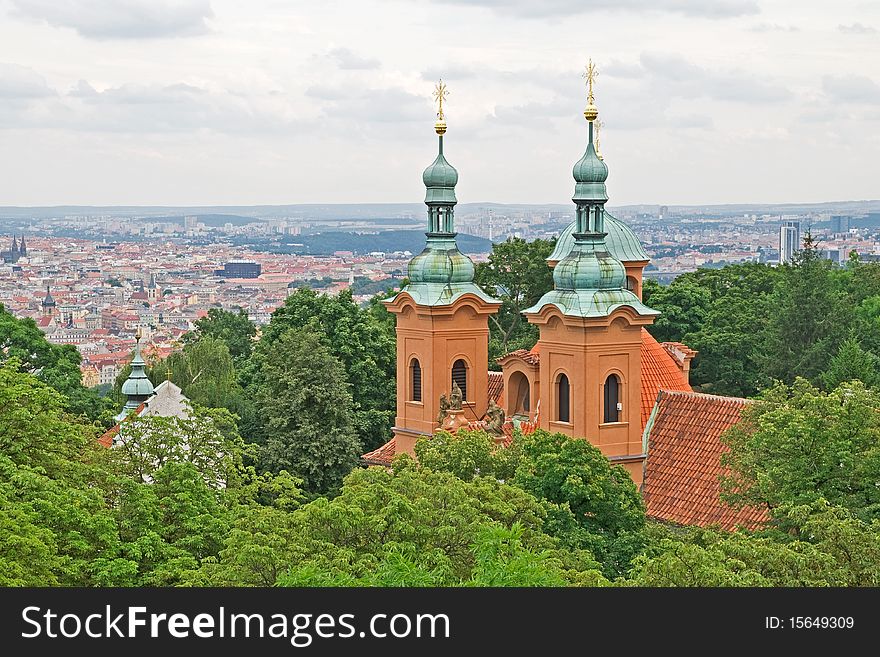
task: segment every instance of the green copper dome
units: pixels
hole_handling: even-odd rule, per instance
[[[608,177],[608,168],[604,161],[598,157],[593,141],[593,126],[592,121],[589,125],[589,135],[587,148],[584,154],[573,167],[573,176],[576,182],[574,195],[572,199],[575,203],[587,201],[594,201],[603,202],[608,200],[605,182]]]
[[[635,233],[626,223],[603,210],[604,228],[606,234],[605,243],[608,251],[611,255],[622,262],[646,261],[650,259]],[[574,233],[576,228],[576,222],[572,221],[559,235],[553,253],[546,259],[551,262],[560,262],[570,253],[575,243]]]
[[[140,335],[138,335],[134,356],[131,362],[131,373],[121,387],[121,391],[127,398],[124,408],[116,417],[117,421],[124,419],[128,414],[137,409],[139,405],[153,395],[154,388],[145,371],[146,364],[141,354],[140,341]]]
[[[438,136],[438,154],[433,163],[424,171],[423,180],[426,187],[427,222],[426,245],[423,251],[412,259],[408,266],[408,284],[399,294],[408,294],[418,306],[450,306],[465,295],[476,297],[489,304],[501,305],[473,282],[475,269],[472,261],[457,248],[454,220],[454,207],[457,203],[454,188],[458,181],[458,173],[446,159],[443,153],[443,135],[446,131],[446,125],[438,113],[439,122],[434,126]],[[392,303],[392,298],[384,303]]]
[[[622,261],[644,253],[630,229],[605,212],[604,205],[608,198],[605,186],[609,169],[598,156],[593,141],[593,122],[598,116],[593,104],[591,78],[589,103],[585,116],[589,123],[588,143],[584,156],[572,167],[576,184],[573,199],[576,206],[575,221],[563,231],[549,260],[558,262],[553,271],[554,289],[548,292],[532,307],[523,311],[527,315],[536,314],[553,305],[567,317],[590,318],[607,317],[620,307],[628,307],[641,316],[655,316],[659,313],[643,304],[633,292],[626,289],[626,272]]]
[[[624,266],[608,252],[600,235],[589,235],[576,242],[571,252],[557,264],[553,271],[554,287],[558,290],[567,290],[590,289],[601,290],[625,288],[626,278]]]
[[[590,142],[583,156],[573,167],[573,175],[576,183],[605,183],[608,177],[608,168],[604,161],[599,158],[592,142]]]
[[[411,260],[408,266],[408,276],[411,283],[461,283],[473,281],[474,271],[473,261],[459,251],[454,236],[443,236],[429,235],[425,249]]]
[[[423,172],[423,181],[426,188],[425,203],[457,203],[454,188],[458,181],[458,172],[445,158],[443,151],[443,137],[439,136],[439,151],[435,161]]]

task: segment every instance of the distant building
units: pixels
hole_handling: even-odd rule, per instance
[[[831,216],[831,233],[836,234],[846,233],[849,231],[852,217],[840,215]]]
[[[24,239],[23,236],[21,246],[20,248],[16,237],[14,235],[13,238],[10,250],[0,252],[0,261],[11,264],[17,263],[21,257],[26,255],[26,247],[24,243]]]
[[[779,247],[779,264],[789,263],[793,260],[794,256],[801,248],[801,242],[800,221],[785,221],[780,228]]]
[[[827,259],[837,264],[845,264],[848,258],[848,248],[840,248],[838,249],[825,249],[821,250],[821,256],[825,259]]]
[[[261,273],[261,265],[255,261],[233,260],[226,263],[222,269],[215,270],[215,275],[224,278],[258,278]]]

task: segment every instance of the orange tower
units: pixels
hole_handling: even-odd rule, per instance
[[[645,306],[628,287],[626,267],[608,250],[604,223],[608,169],[594,147],[594,123],[599,115],[592,96],[595,68],[591,61],[587,71],[589,89],[588,102],[584,115],[588,122],[588,143],[585,155],[574,165],[576,215],[573,248],[553,269],[554,288],[524,313],[530,322],[540,327],[540,338],[536,346],[541,360],[540,393],[543,407],[540,416],[540,428],[590,440],[613,462],[624,465],[637,484],[641,484],[644,455],[642,445],[641,406],[641,329],[652,322],[659,313]]]
[[[463,419],[470,421],[483,419],[488,405],[488,316],[496,312],[502,304],[488,295],[473,282],[474,264],[457,247],[454,225],[455,187],[459,175],[444,157],[443,144],[446,127],[443,105],[447,92],[442,79],[434,92],[438,107],[435,129],[438,136],[438,156],[423,174],[428,218],[425,249],[410,262],[408,268],[409,283],[393,298],[384,302],[389,311],[396,315],[397,348],[397,414],[394,429],[396,453],[413,453],[414,442],[423,437],[432,435],[438,426],[441,394],[450,397],[455,383],[461,391]]]

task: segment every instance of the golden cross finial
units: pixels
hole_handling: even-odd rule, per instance
[[[601,153],[600,148],[600,129],[604,127],[605,124],[600,120],[597,119],[594,123],[595,131],[595,148],[597,157],[601,160],[604,159]]]
[[[584,114],[585,118],[590,122],[595,121],[598,116],[598,110],[594,102],[594,97],[593,88],[595,80],[598,74],[598,70],[595,64],[589,59],[587,67],[582,75],[586,80],[588,88],[588,102]]]
[[[588,90],[588,104],[592,105],[594,102],[593,88],[594,82],[598,74],[598,70],[595,64],[589,58],[588,64],[583,75],[587,82]]]
[[[437,103],[437,121],[435,124],[435,130],[438,135],[443,135],[446,130],[445,116],[443,108],[443,104],[449,93],[446,85],[441,78],[436,85],[433,95]]]

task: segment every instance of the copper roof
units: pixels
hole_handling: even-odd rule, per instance
[[[649,516],[674,523],[700,526],[717,525],[730,531],[740,526],[754,528],[769,520],[766,511],[755,507],[731,508],[721,501],[719,477],[728,471],[720,463],[721,455],[728,450],[721,442],[721,434],[741,420],[741,412],[750,402],[745,399],[686,392],[663,391],[659,393],[647,430],[647,459],[642,490]]]

